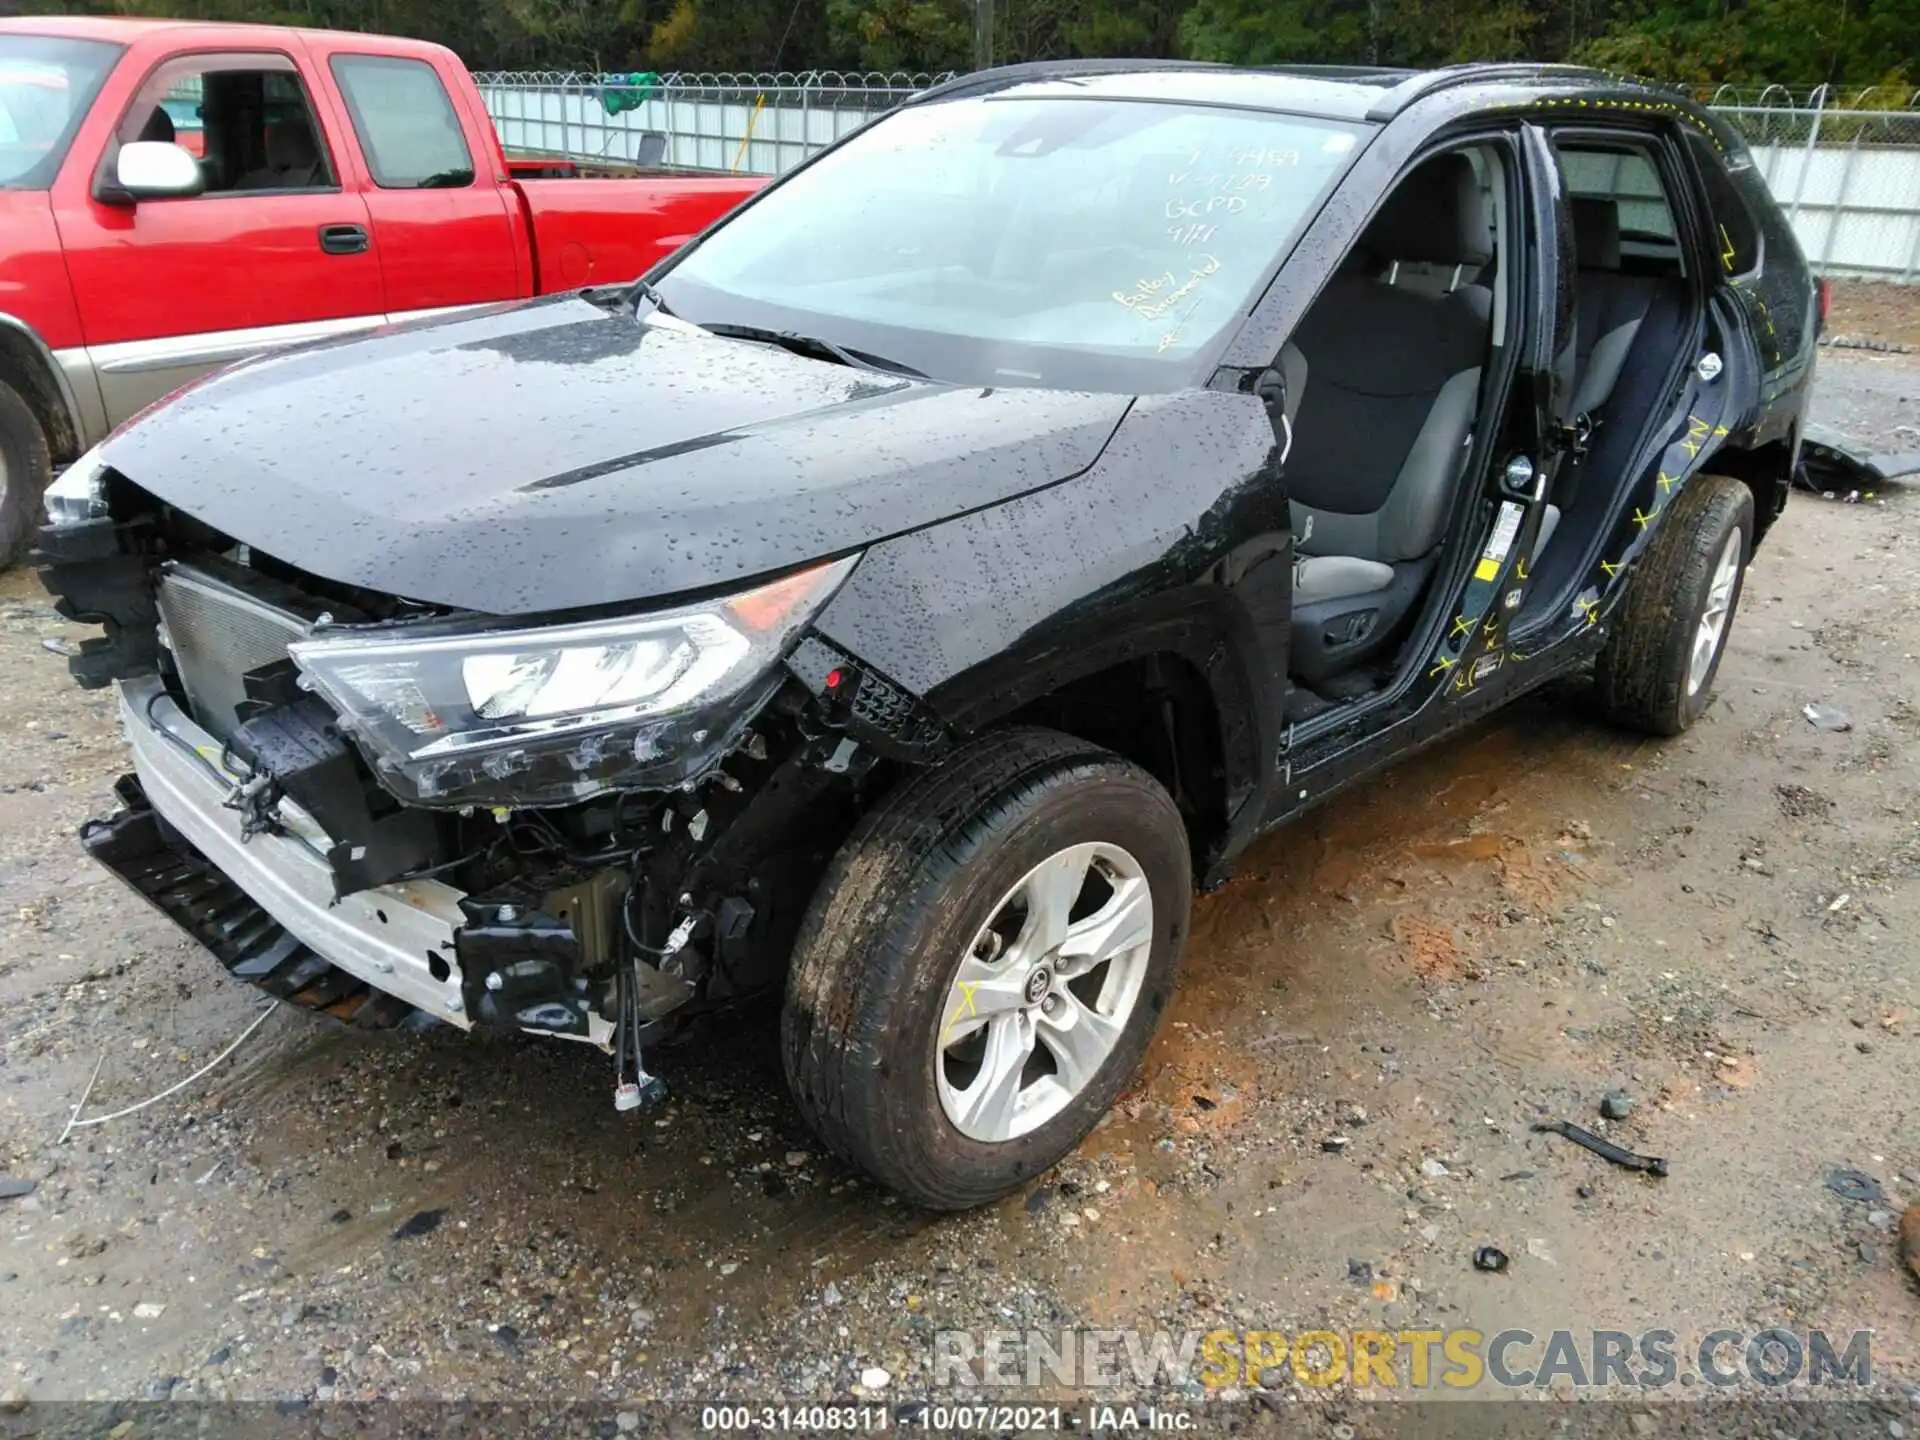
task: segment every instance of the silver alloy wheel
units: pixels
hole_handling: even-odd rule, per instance
[[[1139,862],[1122,848],[1102,842],[1070,845],[1037,865],[1003,896],[959,963],[938,1023],[936,1071],[940,1101],[949,1122],[970,1139],[997,1143],[1025,1135],[1057,1116],[1090,1084],[1126,1031],[1145,979],[1154,933],[1151,889]]]
[[[1714,572],[1703,613],[1693,643],[1688,676],[1688,695],[1697,695],[1705,683],[1725,636],[1735,586],[1739,575],[1743,538],[1742,532],[1736,527],[1728,537]]]
[[[5,507],[9,498],[9,487],[10,479],[8,463],[4,452],[0,452],[0,512],[4,512]]]

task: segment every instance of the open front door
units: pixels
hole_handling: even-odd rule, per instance
[[[1527,125],[1522,132],[1524,195],[1519,228],[1525,311],[1519,318],[1520,361],[1488,479],[1493,517],[1451,620],[1441,635],[1427,673],[1444,680],[1450,696],[1469,694],[1495,674],[1507,660],[1506,627],[1523,605],[1528,583],[1528,563],[1555,517],[1547,500],[1563,456],[1578,440],[1571,418],[1576,322],[1573,234],[1561,169],[1543,130]]]

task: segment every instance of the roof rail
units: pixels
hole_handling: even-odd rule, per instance
[[[1409,67],[1376,65],[1349,65],[1288,62],[1266,66],[1255,67],[1263,73],[1298,76],[1316,79],[1382,83],[1404,81],[1426,73]]]
[[[920,92],[907,103],[971,93],[983,93],[1026,81],[1158,71],[1220,71],[1241,68],[1214,62],[1164,59],[1098,58],[1032,61],[999,66],[960,75]]]
[[[1365,118],[1371,121],[1389,121],[1413,102],[1443,90],[1486,80],[1562,75],[1591,77],[1601,73],[1588,67],[1530,62],[1475,62],[1416,73],[1383,94],[1368,111]]]

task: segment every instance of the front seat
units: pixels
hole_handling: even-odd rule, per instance
[[[327,183],[316,139],[308,125],[303,121],[268,126],[264,133],[265,165],[241,176],[235,183],[235,190],[288,190],[312,188]]]
[[[1434,569],[1478,406],[1480,379],[1490,340],[1488,292],[1472,285],[1436,297],[1386,283],[1382,276],[1394,262],[1418,261],[1474,272],[1491,258],[1491,229],[1471,165],[1464,155],[1450,153],[1426,162],[1401,182],[1297,330],[1284,360],[1305,375],[1286,472],[1297,548],[1289,671],[1310,685],[1355,667],[1393,643],[1404,628]]]
[[[176,139],[176,128],[171,117],[162,105],[155,104],[138,137],[139,142],[148,142],[174,143]]]

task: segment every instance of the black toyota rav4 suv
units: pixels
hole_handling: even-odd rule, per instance
[[[784,177],[635,285],[468,313],[251,361],[129,423],[54,485],[37,561],[64,614],[105,627],[71,664],[83,685],[116,684],[135,767],[84,845],[246,980],[361,1025],[413,1016],[562,1037],[607,1049],[623,1109],[660,1092],[641,1057],[688,1019],[784,986],[783,1058],[797,1106],[829,1145],[918,1203],[963,1208],[1003,1194],[1074,1146],[1128,1082],[1174,987],[1194,887],[1220,884],[1249,842],[1402,754],[1575,667],[1593,666],[1600,709],[1622,724],[1673,735],[1706,706],[1750,557],[1789,494],[1823,298],[1737,137],[1685,99],[1581,69],[1475,65],[1428,73],[1089,62],[990,70],[931,89]]]

